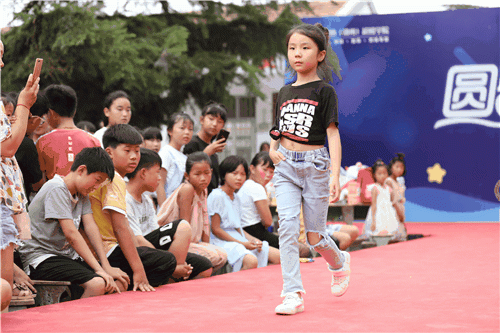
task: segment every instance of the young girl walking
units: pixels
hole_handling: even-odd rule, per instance
[[[207,208],[207,189],[210,183],[212,175],[211,161],[209,156],[203,152],[196,152],[191,154],[187,157],[184,176],[185,180],[162,205],[158,213],[158,223],[161,226],[175,220],[180,219],[188,221],[191,225],[192,234],[190,246],[188,251],[208,258],[212,263],[214,273],[227,263],[227,254],[224,249],[216,245],[210,244],[210,226]]]
[[[331,67],[326,60],[328,50],[332,53],[329,43],[328,31],[320,24],[313,25],[305,24],[294,28],[287,35],[288,60],[291,67],[297,75],[297,80],[290,85],[286,85],[280,90],[275,108],[276,122],[270,133],[272,139],[269,154],[275,165],[274,183],[276,190],[277,208],[279,212],[279,238],[283,285],[281,296],[285,297],[282,304],[278,305],[274,311],[278,314],[293,314],[304,311],[304,302],[302,296],[305,292],[300,275],[298,238],[300,230],[300,211],[303,204],[305,230],[308,244],[325,259],[332,274],[331,291],[335,296],[342,296],[348,288],[350,273],[350,253],[340,251],[325,230],[330,194],[334,201],[338,199],[340,191],[339,179],[341,156],[341,146],[338,125],[338,101],[334,88],[321,79],[329,80],[331,76]],[[323,146],[327,137],[329,150]],[[330,184],[330,172],[334,173]]]

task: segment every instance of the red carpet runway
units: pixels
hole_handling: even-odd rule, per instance
[[[409,233],[419,233],[431,236],[402,243],[351,252],[352,271],[350,288],[344,296],[336,299],[330,292],[330,276],[323,259],[317,257],[315,262],[301,264],[302,275],[306,291],[304,312],[293,316],[279,316],[274,314],[274,307],[282,301],[279,295],[282,287],[280,266],[275,266],[217,276],[204,280],[190,281],[161,287],[152,293],[131,292],[63,303],[2,314],[1,332],[246,332],[500,332],[499,299],[499,223],[407,223]]]

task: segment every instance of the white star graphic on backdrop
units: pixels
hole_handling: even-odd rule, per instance
[[[432,39],[432,35],[428,33],[424,35],[424,39],[428,42],[430,42]]]

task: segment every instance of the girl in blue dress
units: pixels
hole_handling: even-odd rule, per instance
[[[211,222],[211,228],[210,243],[224,248],[228,255],[228,262],[232,267],[233,271],[245,270],[248,269],[267,266],[268,260],[272,263],[279,263],[279,251],[270,247],[266,241],[263,242],[245,232],[241,226],[241,203],[239,197],[235,192],[240,189],[246,180],[248,175],[248,164],[242,157],[236,156],[229,156],[220,164],[219,169],[221,181],[221,186],[210,193],[207,200],[208,212]]]

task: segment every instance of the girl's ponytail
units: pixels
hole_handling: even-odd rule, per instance
[[[325,45],[326,55],[323,61],[318,64],[318,75],[323,79],[329,82],[333,82],[332,70],[341,81],[342,79],[340,72],[341,70],[338,57],[331,47],[329,34],[329,30],[320,23],[316,23],[315,26],[319,28],[320,31],[324,34],[325,38]]]

